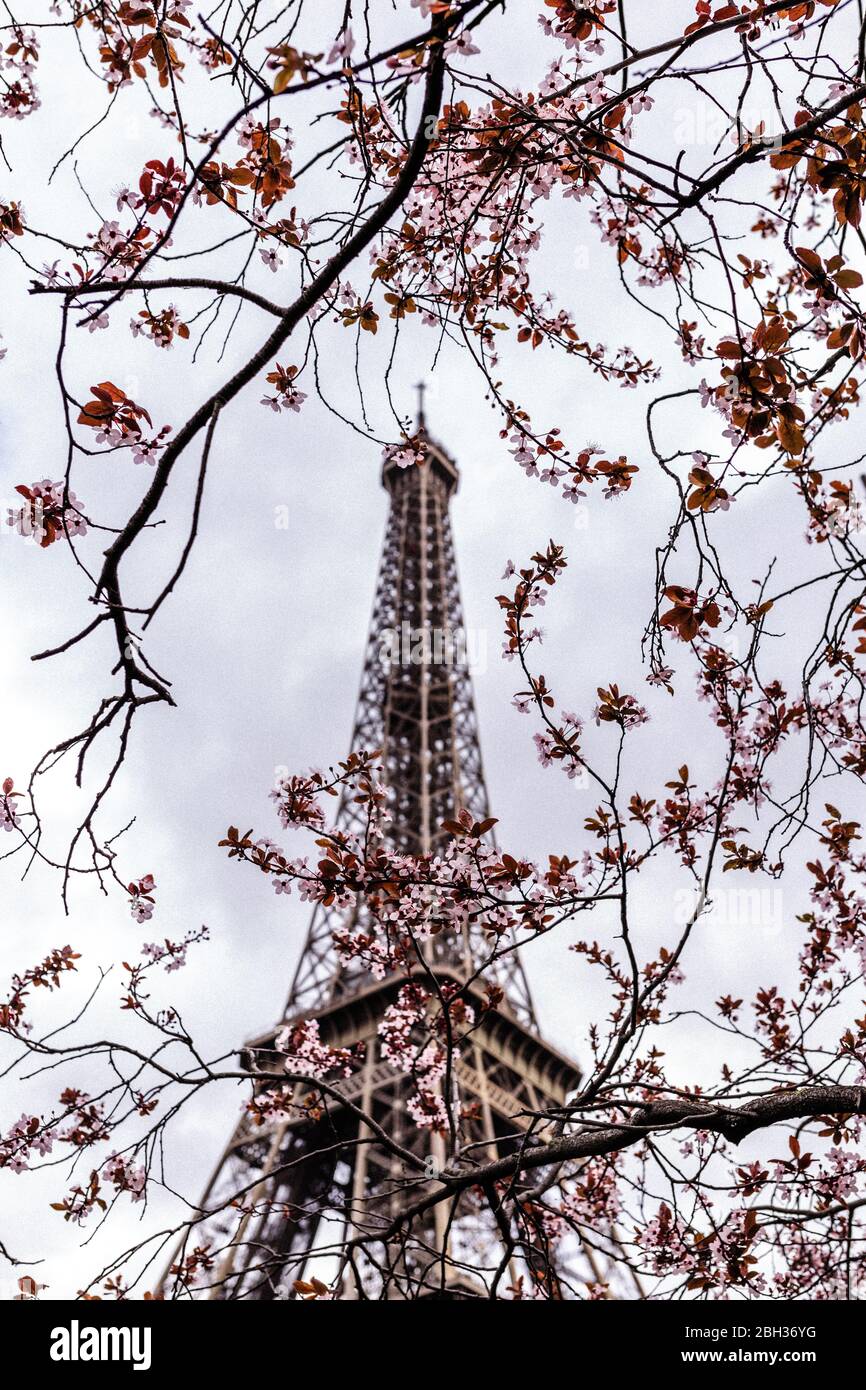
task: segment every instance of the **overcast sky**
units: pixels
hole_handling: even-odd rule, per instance
[[[91,882],[76,884],[65,920],[56,875],[38,867],[20,884],[15,860],[1,866],[3,978],[69,940],[82,953],[81,978],[41,1015],[56,1023],[94,984],[98,972],[145,942],[207,924],[213,936],[184,971],[160,983],[206,1051],[224,1051],[272,1023],[282,1009],[309,914],[296,898],[276,897],[265,879],[228,861],[216,844],[230,822],[276,836],[268,792],[277,766],[299,771],[343,757],[348,747],[387,506],[379,481],[380,449],[330,413],[310,389],[301,414],[276,415],[259,404],[263,384],[258,381],[220,417],[198,542],[182,581],[148,636],[147,656],[172,681],[177,707],[144,710],[103,828],[106,834],[137,817],[121,844],[124,876],[155,874],[159,903],[152,924],[136,927],[119,897],[103,899]],[[598,442],[609,456],[624,453],[641,468],[630,495],[606,503],[597,490],[582,517],[552,489],[525,477],[510,457],[474,366],[454,347],[429,332],[410,324],[391,385],[398,410],[411,412],[417,378],[428,379],[428,425],[461,466],[461,487],[451,506],[467,624],[487,654],[474,676],[489,793],[501,847],[530,857],[583,849],[582,820],[594,808],[592,794],[537,764],[530,723],[509,706],[517,671],[500,660],[499,578],[509,557],[519,564],[551,537],[564,542],[571,565],[544,612],[543,668],[565,706],[590,715],[596,685],[617,681],[647,704],[653,717],[632,739],[627,785],[652,796],[684,760],[697,772],[711,769],[721,747],[717,733],[690,700],[690,663],[673,653],[682,700],[648,690],[638,644],[653,604],[654,547],[663,543],[676,502],[670,482],[653,471],[643,420],[652,388],[627,393],[592,376],[578,362],[514,346],[503,352],[502,375],[539,423],[560,425],[572,443]],[[84,723],[112,683],[110,641],[94,640],[49,664],[28,659],[89,622],[88,585],[61,544],[44,552],[5,531],[0,539],[3,709],[0,772],[23,784],[40,752]],[[27,296],[27,276],[6,258],[0,324],[8,354],[0,365],[3,512],[17,484],[63,474],[65,441],[53,367],[58,319],[56,302]],[[611,249],[601,246],[581,204],[545,207],[545,242],[538,272],[593,340],[627,344],[665,367],[665,389],[696,384],[648,317],[622,296]],[[30,222],[71,238],[96,228],[68,159],[48,188],[45,172],[102,109],[97,83],[82,81],[70,48],[51,43],[53,84],[42,111],[4,136],[12,171],[0,180],[0,191],[23,201]],[[163,353],[123,331],[129,308],[122,305],[108,331],[76,335],[68,367],[76,391],[109,377],[150,408],[156,424],[179,421],[264,332],[255,310],[245,311],[220,366],[218,328],[191,366],[192,344]],[[0,1178],[5,1242],[23,1257],[44,1257],[40,1272],[54,1296],[80,1288],[140,1213],[118,1209],[116,1233],[81,1250],[82,1235],[47,1208],[68,1186],[65,1169]],[[804,910],[796,879],[760,925],[707,928],[692,942],[683,1001],[745,991],[788,970],[782,915]],[[599,1003],[569,945],[583,934],[610,936],[613,922],[601,911],[527,950],[525,962],[544,1031],[560,1049],[585,1062],[587,1025]],[[143,117],[136,93],[123,93],[124,117],[80,147],[77,173],[105,216],[114,216],[110,193],[147,159],[173,152],[168,135]],[[199,1192],[233,1126],[240,1098],[227,1087],[182,1117],[171,1153],[171,1180],[190,1196]],[[746,495],[724,520],[727,561],[741,578],[764,573],[790,509],[785,489],[777,485],[770,513]],[[169,572],[186,524],[195,461],[190,455],[173,484],[165,521],[127,572],[127,597],[152,595]],[[148,481],[127,459],[80,462],[72,484],[87,509],[110,525],[120,521]],[[634,908],[638,942],[649,950],[669,938],[686,880],[672,863],[646,874]],[[512,11],[484,58],[536,85],[548,50],[532,6],[519,43]],[[359,419],[349,334],[332,327],[323,336],[322,389],[341,413]],[[41,790],[47,840],[58,850],[82,803],[65,764]],[[661,415],[662,446],[713,449],[718,442],[715,419],[691,405]],[[391,343],[386,328],[375,342],[363,342],[372,432],[393,438],[381,381]],[[49,1104],[55,1087],[49,1078],[5,1098],[3,1128],[23,1109]],[[116,970],[95,1008],[91,1034],[121,1029]],[[694,1051],[685,1032],[672,1046],[671,1080],[694,1082]],[[800,545],[778,554],[777,577],[810,573],[816,557]],[[303,209],[335,205],[334,188],[308,184]],[[593,729],[588,740],[603,762],[614,740]],[[256,282],[268,293],[291,294],[262,268]],[[143,1219],[149,1224],[172,1208],[158,1199]],[[702,1060],[712,1081],[723,1057]],[[300,121],[299,150],[313,139]],[[366,266],[349,278],[361,288]]]

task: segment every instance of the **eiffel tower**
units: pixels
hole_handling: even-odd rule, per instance
[[[568,1294],[535,1232],[515,1229],[504,1205],[494,1215],[490,1197],[472,1188],[435,1203],[401,1226],[406,1207],[435,1192],[437,1165],[455,1161],[441,1137],[418,1129],[406,1110],[413,1083],[383,1056],[378,1027],[406,978],[376,979],[357,963],[341,965],[332,936],[347,927],[346,911],[316,907],[280,1025],[246,1045],[241,1060],[264,1074],[279,1074],[286,1059],[275,1050],[276,1032],[302,1020],[317,1019],[322,1042],[342,1048],[364,1043],[364,1065],[339,1087],[339,1101],[298,1086],[296,1117],[265,1122],[243,1115],[204,1194],[192,1243],[216,1251],[208,1279],[211,1298],[254,1300],[296,1297],[295,1282],[316,1276],[343,1298],[448,1299],[507,1297],[509,1283],[554,1297],[585,1296],[586,1283],[608,1279],[601,1253],[575,1241],[582,1292]],[[390,506],[351,749],[379,750],[391,818],[386,831],[392,847],[412,856],[437,855],[449,837],[442,823],[465,808],[477,822],[487,817],[488,809],[448,506],[460,480],[456,463],[426,430],[422,385],[419,389],[418,435],[424,462],[406,469],[388,461],[381,476]],[[496,1010],[483,1010],[483,987],[471,977],[490,951],[485,941],[443,933],[428,944],[428,960],[441,986],[460,988],[480,1020],[449,1069],[453,1112],[459,1116],[459,1148],[466,1161],[498,1158],[552,1131],[531,1117],[561,1107],[581,1081],[577,1066],[543,1040],[517,950],[500,957],[496,981],[503,995]],[[360,1112],[428,1165],[420,1178],[380,1143]],[[339,809],[338,825],[347,832],[365,825],[365,810],[347,797]],[[362,926],[360,905],[347,925]]]

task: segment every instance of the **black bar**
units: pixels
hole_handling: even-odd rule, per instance
[[[330,1381],[339,1368],[356,1371],[358,1350],[371,1336],[370,1372],[380,1356],[394,1370],[388,1347],[395,1352],[410,1329],[438,1339],[445,1331],[441,1302],[416,1325],[409,1304],[389,1303],[384,1314],[369,1304],[340,1302],[317,1308],[296,1299],[286,1304],[134,1301],[49,1301],[3,1302],[1,1331],[6,1348],[27,1346],[27,1369],[52,1382],[86,1373],[88,1378],[132,1374],[177,1384],[179,1374],[213,1373],[224,1384],[228,1374],[260,1378],[261,1371],[282,1369],[294,1379],[302,1367],[289,1364],[297,1354],[304,1362],[315,1348]],[[860,1344],[862,1313],[856,1303],[737,1301],[546,1303],[514,1306],[505,1325],[483,1300],[466,1300],[457,1305],[461,1381],[476,1355],[480,1371],[495,1346],[497,1359],[512,1345],[519,1351],[526,1333],[556,1336],[549,1349],[558,1361],[557,1380],[567,1373],[571,1349],[579,1347],[613,1366],[639,1365],[650,1376],[677,1371],[698,1382],[713,1369],[738,1374],[741,1368],[756,1368],[769,1377],[801,1367],[824,1374],[850,1367],[852,1348]],[[448,1354],[444,1350],[438,1373],[447,1372]],[[545,1356],[539,1353],[538,1371],[543,1374]],[[93,1350],[103,1359],[89,1359]]]

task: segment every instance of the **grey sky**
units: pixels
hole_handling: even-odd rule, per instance
[[[159,903],[152,923],[136,927],[119,898],[102,899],[91,883],[74,888],[69,920],[63,920],[57,876],[38,868],[20,885],[13,862],[1,867],[3,978],[68,940],[83,953],[80,980],[41,1014],[58,1022],[93,984],[98,970],[152,940],[208,923],[213,940],[195,950],[187,970],[162,979],[163,999],[177,1002],[204,1050],[225,1051],[274,1020],[284,1000],[309,914],[301,903],[275,896],[264,878],[228,862],[216,845],[229,822],[277,835],[267,793],[277,765],[299,770],[336,760],[347,751],[386,509],[379,481],[380,449],[327,412],[310,389],[302,413],[277,416],[259,404],[263,383],[256,383],[221,417],[199,537],[190,565],[146,643],[150,660],[173,680],[178,708],[144,710],[104,828],[109,833],[136,815],[121,852],[125,875],[155,874]],[[595,799],[535,760],[531,722],[509,707],[518,672],[500,659],[500,615],[495,599],[506,559],[520,563],[551,536],[564,542],[572,564],[542,615],[547,639],[538,659],[565,707],[590,716],[597,685],[616,681],[648,705],[654,720],[632,737],[627,784],[652,796],[684,760],[698,773],[711,767],[718,736],[685,693],[694,686],[689,661],[674,651],[681,700],[644,685],[637,644],[653,603],[654,547],[663,542],[675,502],[669,481],[655,473],[646,444],[643,416],[653,389],[624,392],[571,361],[509,344],[499,373],[540,424],[558,424],[575,445],[596,440],[610,457],[624,452],[642,469],[629,496],[612,501],[591,495],[586,529],[576,527],[575,509],[512,462],[476,370],[446,341],[431,374],[436,334],[411,324],[391,387],[398,410],[410,412],[418,376],[430,377],[429,427],[459,462],[463,482],[451,508],[468,626],[485,638],[488,659],[474,678],[489,791],[501,846],[533,856],[584,848],[582,824]],[[29,654],[62,640],[90,619],[86,582],[60,544],[43,553],[5,530],[0,538],[3,714],[0,772],[22,784],[40,752],[84,722],[109,685],[110,642],[90,642],[49,664],[31,664]],[[27,277],[7,259],[0,322],[9,354],[0,366],[4,512],[17,483],[62,476],[64,449],[60,406],[52,372],[58,306],[26,294]],[[539,270],[593,341],[626,342],[666,367],[665,390],[699,380],[673,356],[656,323],[622,296],[611,250],[601,246],[582,206],[545,207],[545,247]],[[47,189],[44,171],[100,109],[98,89],[55,60],[56,85],[39,114],[5,135],[13,170],[0,185],[23,201],[31,222],[67,235],[57,220],[68,211],[77,233],[96,229],[67,162]],[[132,308],[123,304],[106,333],[77,334],[68,368],[76,391],[110,377],[152,410],[155,424],[174,423],[226,373],[211,340],[192,371],[189,345],[164,353],[123,331]],[[65,1169],[38,1175],[0,1175],[6,1244],[27,1258],[39,1253],[52,1296],[80,1287],[139,1215],[127,1206],[90,1247],[46,1205],[67,1190]],[[610,936],[613,923],[600,911],[527,951],[526,965],[544,1027],[555,1045],[584,1060],[586,1025],[598,1001],[569,945],[580,935]],[[773,903],[766,929],[707,928],[686,962],[685,1000],[755,988],[791,958]],[[240,1097],[228,1089],[191,1109],[177,1128],[170,1179],[190,1196],[199,1191],[233,1125]],[[764,573],[791,505],[783,485],[775,485],[772,525],[763,505],[744,497],[715,528],[728,560],[740,578]],[[143,488],[145,471],[121,457],[79,463],[72,484],[88,510],[116,525]],[[190,456],[172,487],[168,525],[151,535],[128,591],[157,588],[184,533],[195,464]],[[666,938],[685,877],[671,862],[646,874],[636,909],[639,942],[651,948]],[[328,326],[321,366],[324,392],[342,412],[358,417],[350,334]],[[712,449],[718,440],[716,419],[692,405],[661,417],[666,446]],[[113,216],[110,136],[100,131],[79,153],[79,173],[107,216]],[[364,381],[376,433],[393,438],[382,387],[390,324],[365,343]],[[130,98],[121,157],[129,169],[173,149],[166,133],[142,120]],[[57,848],[81,804],[62,767],[41,791],[49,838]],[[673,1078],[694,1081],[694,1054],[687,1029],[672,1042]],[[244,313],[225,360],[232,362],[263,333],[254,311]],[[88,1031],[121,1027],[112,976]],[[777,574],[806,574],[820,560],[802,546],[780,555]],[[512,30],[492,43],[506,67],[515,68],[519,48]],[[22,1087],[3,1111],[3,1126],[37,1104]],[[335,190],[312,185],[297,202],[315,207]],[[784,889],[784,913],[803,911],[795,881]],[[542,52],[533,7],[524,42]],[[262,267],[256,281],[276,295],[281,281]],[[49,1077],[32,1084],[47,1106],[55,1088]],[[593,729],[589,745],[612,752],[614,740]],[[348,276],[359,289],[366,283],[366,265]],[[711,1080],[722,1058],[702,1058]],[[173,1208],[159,1199],[145,1221]]]

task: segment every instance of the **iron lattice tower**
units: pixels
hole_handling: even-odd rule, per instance
[[[472,1188],[396,1233],[411,1172],[372,1139],[358,1112],[372,1116],[388,1135],[435,1166],[444,1141],[416,1128],[406,1109],[412,1083],[381,1055],[378,1025],[406,978],[377,981],[362,968],[341,966],[331,934],[347,927],[346,911],[316,907],[279,1028],[315,1017],[323,1041],[337,1048],[364,1042],[365,1058],[360,1071],[338,1085],[342,1101],[329,1098],[309,1113],[269,1123],[243,1116],[213,1175],[201,1206],[209,1215],[195,1230],[194,1245],[207,1241],[217,1253],[210,1279],[213,1297],[236,1299],[291,1298],[294,1281],[311,1272],[340,1285],[343,1296],[399,1298],[487,1298],[502,1257],[502,1231]],[[489,812],[448,508],[459,481],[456,463],[426,432],[422,399],[419,422],[425,462],[408,468],[386,463],[382,479],[390,506],[351,748],[379,749],[391,818],[387,833],[392,847],[414,856],[437,854],[448,837],[441,823],[464,807],[479,821]],[[575,1065],[542,1040],[517,952],[505,955],[498,971],[503,1000],[496,1012],[481,1012],[482,986],[470,981],[476,959],[490,955],[487,944],[467,938],[428,948],[438,981],[457,985],[482,1016],[465,1049],[453,1059],[451,1082],[463,1149],[492,1158],[527,1142],[528,1113],[560,1107],[581,1078]],[[378,1253],[341,1268],[328,1252],[338,1245],[348,1233],[383,1240]],[[264,1073],[279,1073],[284,1060],[273,1047],[277,1028],[248,1044],[241,1056]],[[547,1266],[531,1237],[518,1233],[510,1277]],[[344,799],[337,819],[343,830],[363,828],[366,812],[350,799]],[[584,1247],[579,1256],[582,1280],[600,1279],[599,1259]],[[420,1180],[407,1189],[416,1202],[433,1184]],[[312,1088],[300,1086],[296,1097],[301,1104]]]

